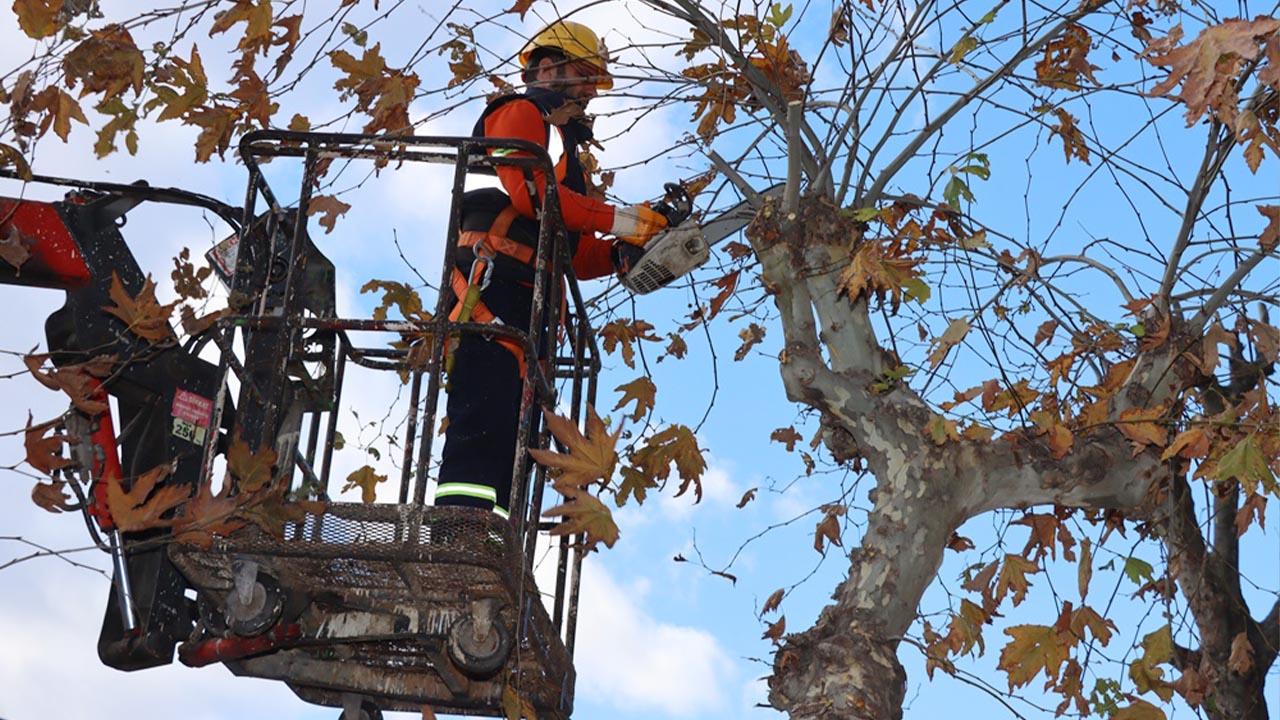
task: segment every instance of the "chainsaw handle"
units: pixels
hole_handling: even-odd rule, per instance
[[[664,184],[664,198],[651,208],[666,217],[669,227],[674,227],[687,220],[692,213],[692,201],[687,191],[682,184],[669,182]]]

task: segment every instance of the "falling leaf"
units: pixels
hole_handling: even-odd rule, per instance
[[[577,497],[580,490],[595,482],[607,482],[612,475],[617,459],[616,444],[622,430],[621,425],[611,435],[593,408],[589,405],[585,436],[573,421],[543,410],[548,428],[554,436],[568,451],[563,454],[549,450],[531,449],[529,454],[540,464],[559,471],[555,481],[555,488],[568,497]]]
[[[1037,625],[1019,625],[1005,629],[1004,633],[1013,639],[1002,650],[998,667],[1007,673],[1010,690],[1029,684],[1042,670],[1048,679],[1056,678],[1063,663],[1067,660],[1069,647],[1054,627]]]
[[[31,495],[33,501],[36,505],[49,512],[56,513],[75,510],[75,506],[70,503],[71,498],[65,492],[66,483],[62,481],[55,481],[50,483],[39,482],[33,487]]]
[[[656,392],[656,385],[646,376],[641,376],[630,382],[617,387],[614,391],[623,392],[623,396],[618,402],[614,409],[615,412],[627,404],[634,401],[636,405],[634,410],[630,415],[631,421],[638,421],[654,408]]]
[[[737,509],[741,509],[747,505],[750,502],[754,500],[757,492],[757,488],[751,488],[745,492],[736,507]]]
[[[525,19],[525,15],[535,0],[516,0],[514,5],[505,12],[510,13],[519,13],[521,21]]]
[[[762,326],[754,322],[739,332],[739,337],[743,343],[737,349],[734,354],[734,361],[741,361],[746,358],[751,349],[764,340],[766,333],[766,329]]]
[[[430,705],[421,705],[421,720],[437,720],[437,717],[433,709]]]
[[[251,450],[248,443],[242,437],[236,437],[231,443],[226,455],[228,472],[236,481],[236,488],[243,493],[255,493],[271,482],[277,460],[277,453],[272,447],[263,447],[256,451]]]
[[[184,485],[160,485],[161,481],[170,475],[172,467],[165,463],[137,477],[127,492],[123,486],[122,481],[112,473],[104,473],[107,486],[107,503],[113,522],[121,531],[130,532],[171,526],[175,520],[161,517],[186,501],[190,495],[190,488]]]
[[[778,609],[785,593],[783,588],[779,588],[772,593],[766,600],[761,610],[761,616]]]
[[[797,442],[804,439],[795,429],[793,425],[786,428],[775,429],[770,436],[771,441],[778,442],[784,444],[788,452],[793,452]]]
[[[782,637],[786,630],[786,620],[785,615],[780,617],[777,621],[768,625],[767,630],[762,634],[762,639],[768,639],[773,641],[775,645],[780,645]]]
[[[563,517],[563,521],[549,531],[552,536],[571,535],[586,533],[586,541],[589,546],[602,541],[610,549],[619,538],[619,530],[609,509],[594,496],[581,492],[570,501],[545,511],[543,517]]]
[[[346,480],[346,484],[342,487],[341,492],[357,488],[361,489],[362,502],[368,504],[376,502],[376,484],[387,481],[387,476],[377,474],[372,467],[365,465],[349,474]]]
[[[307,214],[310,217],[318,214],[323,215],[318,222],[325,230],[326,234],[331,233],[334,229],[338,215],[343,215],[351,208],[350,204],[341,201],[331,195],[321,195],[310,198]]]
[[[1254,666],[1253,660],[1254,652],[1246,633],[1242,631],[1233,638],[1228,664],[1228,668],[1233,672],[1240,675],[1248,675]]]
[[[172,338],[172,332],[169,325],[169,318],[176,302],[160,306],[155,295],[155,285],[148,276],[145,280],[142,288],[136,297],[130,297],[124,288],[117,273],[113,271],[109,296],[116,305],[102,307],[109,313],[123,320],[134,334],[153,343]]]

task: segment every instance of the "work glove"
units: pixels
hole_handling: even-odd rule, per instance
[[[637,246],[643,246],[656,234],[667,227],[668,222],[665,216],[646,205],[616,207],[610,233],[625,242]]]

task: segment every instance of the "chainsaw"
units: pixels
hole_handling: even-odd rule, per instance
[[[710,247],[741,230],[751,222],[764,198],[780,196],[785,184],[779,184],[769,188],[753,199],[745,199],[712,219],[700,224],[684,224],[693,211],[687,191],[679,184],[667,182],[664,186],[665,197],[652,208],[668,217],[668,227],[643,247],[619,243],[615,257],[622,286],[634,294],[646,294],[665,286],[705,263],[710,258]]]

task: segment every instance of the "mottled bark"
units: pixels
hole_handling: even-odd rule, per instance
[[[1155,508],[1153,518],[1165,528],[1165,541],[1170,557],[1176,559],[1176,579],[1196,624],[1200,645],[1196,650],[1176,654],[1174,664],[1184,674],[1192,670],[1207,682],[1203,709],[1211,720],[1269,720],[1264,692],[1267,673],[1277,656],[1276,608],[1262,624],[1254,620],[1244,599],[1237,565],[1238,545],[1234,523],[1215,522],[1214,546],[1210,548],[1202,535],[1188,482],[1178,474],[1170,481],[1166,500]],[[1253,655],[1250,669],[1242,674],[1230,668],[1233,641],[1240,633],[1245,634]],[[1216,502],[1218,514],[1233,519],[1238,493],[1232,490],[1230,503]]]
[[[787,637],[775,657],[774,674],[769,680],[770,702],[796,720],[848,718],[895,720],[901,718],[906,676],[896,656],[899,643],[915,619],[920,599],[935,577],[951,533],[967,519],[994,509],[1056,504],[1070,507],[1140,509],[1151,500],[1151,492],[1170,472],[1154,449],[1135,454],[1131,443],[1116,429],[1101,428],[1079,439],[1066,457],[1058,458],[1031,434],[1015,442],[933,441],[926,428],[933,413],[909,387],[877,391],[872,386],[893,364],[875,337],[865,298],[852,301],[837,290],[839,277],[860,237],[852,223],[825,200],[810,198],[798,214],[785,215],[774,206],[766,207],[747,233],[761,262],[765,286],[776,298],[786,339],[780,372],[789,398],[819,410],[833,455],[858,456],[877,481],[868,525],[859,545],[849,553],[850,572],[812,628]],[[1236,570],[1222,562],[1235,556],[1232,545],[1216,561],[1205,549],[1183,486],[1177,493],[1179,540],[1184,569],[1180,579],[1206,641],[1196,663],[1213,685],[1217,705],[1213,719],[1260,720],[1266,711],[1261,699],[1262,683],[1275,655],[1278,619],[1254,623],[1243,609]],[[1111,406],[1112,418],[1127,409],[1153,407],[1175,397],[1192,382],[1184,361],[1172,348],[1141,355]],[[1247,632],[1257,657],[1251,673],[1223,679],[1232,640],[1238,632]]]

